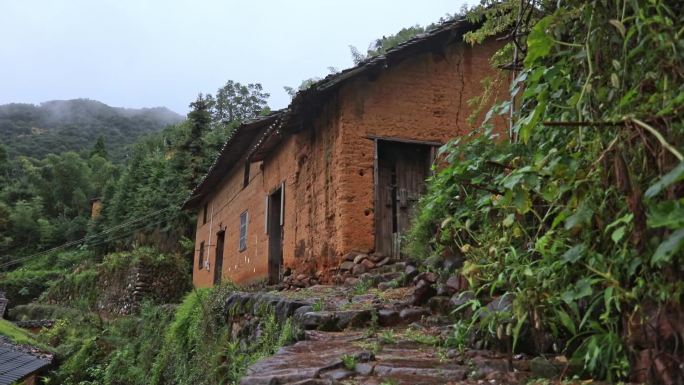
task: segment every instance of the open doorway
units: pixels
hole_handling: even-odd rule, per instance
[[[434,154],[434,144],[410,143],[376,139],[375,210],[375,241],[377,253],[398,258],[401,250],[401,237],[410,227],[416,203],[425,190],[425,181],[429,174],[430,167]]]
[[[275,284],[280,282],[283,262],[283,244],[282,246],[283,230],[284,186],[282,185],[270,194],[267,199],[267,211],[266,225],[268,237],[268,275],[269,284]]]
[[[216,248],[215,257],[216,255],[214,266],[214,285],[216,286],[220,285],[222,277],[223,263],[223,256],[225,237],[225,231],[219,231],[217,234]]]

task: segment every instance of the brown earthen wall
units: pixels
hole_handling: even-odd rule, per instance
[[[426,53],[407,60],[383,72],[375,79],[360,78],[346,83],[325,105],[311,123],[306,124],[302,132],[286,137],[263,162],[251,164],[250,184],[243,189],[244,163],[237,163],[208,199],[210,214],[206,224],[202,224],[203,212],[199,211],[193,279],[195,286],[211,286],[213,282],[216,234],[221,225],[226,227],[223,275],[234,282],[243,284],[266,278],[268,273],[268,240],[264,225],[265,196],[284,182],[285,196],[283,247],[284,264],[301,272],[313,272],[335,266],[343,254],[350,251],[374,251],[374,143],[368,136],[410,139],[444,143],[452,138],[469,132],[473,127],[466,122],[471,110],[466,101],[482,93],[481,81],[488,76],[502,76],[491,69],[489,59],[498,47],[499,43],[489,43],[472,48],[464,44],[453,45],[443,54]],[[238,251],[239,217],[246,209],[250,213],[246,251]],[[210,270],[197,268],[199,245],[203,240],[207,249],[204,256],[210,260]],[[503,120],[496,125],[503,128]]]
[[[350,251],[373,252],[375,245],[374,224],[374,141],[368,137],[395,138],[445,143],[452,138],[469,133],[474,126],[466,122],[472,110],[466,102],[483,92],[482,80],[486,77],[507,76],[492,70],[488,60],[500,45],[494,41],[480,46],[473,47],[463,44],[453,46],[444,54],[425,54],[405,61],[373,80],[359,79],[344,85],[339,93],[339,121],[335,128],[338,136],[333,168],[334,172],[331,186],[336,192],[334,232],[320,233],[318,237],[334,246],[329,252],[328,258],[318,258],[312,270],[333,266],[339,263],[339,257]],[[499,130],[505,129],[505,121],[500,118],[494,122]],[[487,109],[483,110],[480,122]],[[334,238],[327,235],[334,234]]]
[[[268,194],[279,187],[284,182],[285,188],[284,257],[289,259],[294,251],[294,223],[288,220],[294,211],[293,196],[290,192],[295,167],[294,148],[294,138],[289,138],[266,159],[262,162],[251,163],[249,184],[243,188],[245,158],[241,159],[228,173],[224,179],[217,187],[217,191],[207,198],[208,210],[207,223],[203,224],[203,213],[201,208],[198,216],[193,273],[193,284],[197,287],[213,286],[217,234],[223,227],[225,230],[222,277],[236,283],[245,284],[265,279],[268,274],[268,237],[265,230],[265,201]],[[248,211],[247,249],[239,251],[240,214]],[[205,242],[205,259],[209,257],[209,269],[198,266],[199,248],[201,242]]]

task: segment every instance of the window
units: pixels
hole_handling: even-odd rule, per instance
[[[199,256],[198,259],[198,269],[202,269],[204,262],[204,257],[205,243],[203,240],[200,244]]]
[[[240,215],[240,228],[239,247],[239,251],[243,251],[246,250],[247,246],[247,236],[248,216],[248,212],[246,211]]]
[[[248,160],[245,164],[244,170],[243,183],[243,188],[247,187],[248,183],[249,185],[250,173],[250,163]]]
[[[207,214],[208,208],[208,202],[205,202],[203,209],[203,224],[206,224],[207,222],[208,212]]]

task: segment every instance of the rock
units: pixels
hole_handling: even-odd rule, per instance
[[[357,252],[350,252],[346,254],[341,258],[345,261],[351,261],[353,262],[355,258],[359,253]]]
[[[435,255],[428,258],[424,260],[424,265],[436,269],[434,270],[438,270],[442,268],[443,264],[443,260],[441,256],[439,256]]]
[[[464,292],[460,293],[457,293],[453,295],[450,299],[451,305],[454,309],[457,309],[470,301],[475,298],[472,292]]]
[[[369,270],[374,268],[377,266],[371,260],[367,259],[363,259],[360,263],[362,265],[367,269]]]
[[[436,314],[442,314],[446,315],[450,314],[452,309],[451,307],[450,298],[446,296],[434,296],[428,300],[428,305],[431,311]]]
[[[401,321],[400,314],[396,310],[390,309],[379,309],[377,315],[378,313],[378,321],[381,326],[389,327],[397,325]]]
[[[318,278],[322,277],[324,275],[324,271],[323,270],[319,270],[315,273],[315,277]]]
[[[436,295],[439,296],[451,296],[453,293],[453,291],[449,289],[444,285],[438,285]]]
[[[415,266],[411,265],[407,265],[404,270],[405,275],[408,281],[409,280],[410,280],[417,276],[419,272],[417,268]]]
[[[287,383],[290,385],[335,385],[337,382],[333,380],[328,378],[324,379],[320,378],[314,378],[310,379],[307,379],[295,382],[293,382]],[[239,385],[245,385],[245,383],[241,381]],[[252,384],[246,383],[250,385]]]
[[[355,265],[354,262],[350,261],[346,261],[341,264],[340,263],[339,269],[343,271],[347,271],[352,270]]]
[[[432,272],[422,272],[414,277],[413,279],[413,283],[416,284],[421,280],[426,281],[431,284],[432,284],[436,283],[438,279],[438,275],[436,273]]]
[[[394,284],[389,282],[380,282],[377,287],[380,290],[386,290],[394,288]]]
[[[364,265],[356,264],[352,269],[352,274],[356,276],[363,274],[367,271],[367,269]]]
[[[443,257],[443,269],[444,269],[451,273],[458,269],[459,269],[463,266],[464,260],[462,256],[454,254],[451,254]]]
[[[374,254],[370,254],[368,257],[372,262],[377,263],[385,258],[385,256],[380,254],[378,254],[372,253]]]
[[[514,295],[510,294],[506,294],[508,295],[503,295],[495,298],[489,303],[486,306],[487,311],[481,313],[480,318],[482,319],[488,316],[487,312],[492,313],[497,313],[507,311],[511,311]]]
[[[300,275],[297,275],[296,279],[300,281],[303,281],[308,278],[307,275],[303,274],[298,274]]]
[[[364,260],[368,258],[368,255],[366,254],[359,254],[354,257],[353,261],[355,264],[359,264]]]
[[[444,285],[452,294],[458,292],[463,291],[463,289],[461,283],[461,276],[459,275],[455,275],[448,278]]]
[[[305,330],[317,330],[334,331],[339,330],[337,327],[337,320],[335,316],[334,312],[326,311],[311,311],[305,313],[300,316],[299,321],[301,327]]]
[[[404,322],[408,323],[418,321],[422,319],[422,317],[431,315],[428,309],[421,307],[410,307],[402,309],[399,315],[400,319]]]
[[[334,313],[336,325],[335,330],[343,330],[349,327],[358,327],[366,325],[373,317],[372,315],[373,311],[366,309],[365,310],[361,310],[339,311]]]
[[[376,262],[376,266],[379,267],[386,265],[391,261],[390,257],[386,257]]]
[[[320,374],[321,378],[326,378],[335,381],[339,381],[351,376],[354,375],[354,372],[348,369],[344,368],[337,368],[339,369],[334,369]]]
[[[369,363],[356,363],[354,370],[358,375],[364,376],[368,376],[372,374],[374,367],[374,365]]]
[[[344,280],[344,286],[348,286],[349,287],[354,286],[359,282],[359,278],[349,277],[345,279]]]
[[[536,357],[530,361],[530,369],[534,376],[549,379],[554,378],[560,375],[563,371],[565,365],[560,365],[543,357]]]
[[[413,296],[411,302],[415,306],[424,304],[428,299],[436,295],[436,290],[430,284],[423,280],[420,280],[416,286],[413,292]]]

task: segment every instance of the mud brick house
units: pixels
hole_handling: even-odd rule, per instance
[[[285,268],[314,272],[336,267],[345,253],[355,251],[392,255],[397,253],[402,233],[409,227],[413,206],[423,191],[437,147],[454,137],[465,134],[471,126],[465,122],[471,111],[466,101],[482,93],[482,79],[496,76],[488,61],[500,44],[494,40],[472,47],[463,42],[463,34],[474,27],[462,20],[447,23],[354,67],[329,76],[297,94],[287,108],[242,125],[231,134],[208,173],[195,189],[183,207],[198,210],[193,281],[196,287],[210,286],[226,279],[241,284],[267,279],[273,283],[281,279]]]

